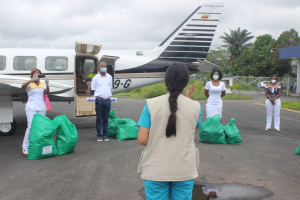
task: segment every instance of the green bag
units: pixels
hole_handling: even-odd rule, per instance
[[[39,114],[35,114],[33,117],[32,124],[30,131],[29,141],[28,156],[28,160],[33,160],[53,156],[57,154],[57,150],[53,136],[54,136],[59,125],[59,122],[50,119],[43,115]]]
[[[74,124],[72,124],[68,118],[67,119],[66,115],[62,115],[55,118],[54,121],[57,121],[60,125],[58,128],[56,139],[55,141],[57,149],[56,155],[61,155],[69,153],[74,151],[77,141],[77,130]]]
[[[227,142],[226,140],[223,126],[219,123],[220,119],[220,115],[217,114],[212,117],[208,117],[206,121],[207,122],[202,123],[201,127],[199,131],[199,135],[200,139],[199,141],[207,143],[223,144],[227,144]]]
[[[125,118],[117,120],[117,135],[116,137],[118,141],[121,141],[131,139],[136,139],[138,138],[138,134],[139,130],[137,125],[136,122],[131,119],[127,118]]]
[[[120,119],[116,116],[116,112],[113,110],[111,110],[109,114],[108,129],[108,137],[115,138],[116,138],[117,132],[117,121]]]
[[[293,153],[298,154],[300,155],[300,143],[299,141],[299,145],[295,152]]]
[[[235,118],[231,118],[230,122],[225,126],[223,127],[224,129],[227,141],[230,144],[242,144],[242,139],[239,133],[239,131],[237,127],[234,123],[235,122]]]

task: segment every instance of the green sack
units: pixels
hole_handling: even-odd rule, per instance
[[[33,160],[53,156],[57,154],[57,150],[53,136],[54,136],[59,125],[59,122],[50,119],[43,115],[39,114],[35,114],[33,117],[32,123],[30,131],[29,141],[28,156],[28,160]]]
[[[139,130],[137,125],[136,122],[131,119],[127,118],[125,118],[117,120],[117,135],[116,137],[118,141],[121,141],[131,139],[136,139],[138,138],[138,134]]]
[[[57,134],[55,142],[56,143],[57,151],[56,155],[61,155],[69,153],[74,151],[77,141],[77,130],[74,124],[72,124],[68,118],[67,119],[66,115],[62,115],[55,118],[54,121],[56,121],[60,124],[58,128]]]
[[[299,145],[295,152],[293,153],[298,154],[300,155],[300,143],[299,141]]]
[[[115,138],[116,138],[117,132],[117,120],[118,120],[120,119],[116,116],[116,112],[113,110],[111,110],[109,114],[108,129],[108,137]]]
[[[230,122],[225,126],[223,127],[224,129],[227,141],[230,144],[242,144],[242,139],[239,133],[239,131],[236,125],[234,124],[235,120],[234,118],[231,118]]]
[[[227,144],[227,142],[226,140],[223,126],[219,123],[220,119],[220,115],[217,114],[212,117],[208,117],[206,121],[207,122],[202,123],[201,127],[199,131],[199,135],[201,143],[202,142],[219,144]]]

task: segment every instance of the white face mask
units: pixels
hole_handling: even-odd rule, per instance
[[[275,84],[276,82],[277,81],[273,79],[272,78],[271,83]]]
[[[104,73],[106,73],[107,69],[108,68],[100,68],[100,71]]]
[[[220,79],[219,78],[219,75],[215,75],[217,74],[213,75],[213,79],[216,80]]]

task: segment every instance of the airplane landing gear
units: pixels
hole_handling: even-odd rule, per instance
[[[17,127],[17,123],[16,122],[14,118],[12,123],[0,123],[0,135],[4,136],[8,136],[12,135],[15,132]]]

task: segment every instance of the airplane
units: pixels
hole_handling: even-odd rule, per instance
[[[13,116],[13,108],[12,101],[27,102],[27,94],[25,90],[21,89],[21,85],[30,79],[30,73],[32,68],[38,67],[49,80],[50,92],[49,101],[64,101],[68,102],[75,101],[74,111],[75,117],[90,116],[95,116],[95,104],[86,100],[87,97],[91,97],[90,90],[91,81],[93,76],[98,73],[97,63],[102,62],[107,62],[108,73],[112,75],[114,84],[112,92],[114,94],[157,83],[163,82],[165,73],[169,65],[174,62],[183,62],[189,68],[190,74],[211,70],[217,66],[205,60],[215,33],[220,18],[224,3],[210,3],[198,7],[157,47],[152,50],[101,50],[102,45],[93,43],[81,42],[76,42],[75,49],[36,49],[14,48],[0,48],[0,135],[12,135],[18,126]]]

